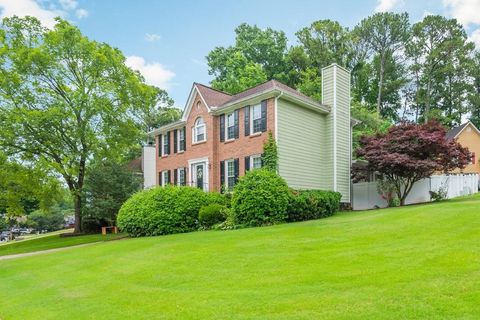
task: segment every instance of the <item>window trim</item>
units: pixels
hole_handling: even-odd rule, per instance
[[[186,176],[186,168],[184,167],[180,167],[179,169],[178,167],[176,171],[177,175],[176,179],[177,183],[177,186],[182,186],[181,180],[180,177],[180,172],[183,172],[184,178],[184,185],[187,185]]]
[[[235,111],[232,112],[228,114],[225,114],[225,141],[230,141],[235,140]],[[228,121],[229,116],[232,116],[233,122],[232,126],[231,126],[233,129],[233,137],[229,138],[228,136],[230,127]]]
[[[262,129],[261,127],[259,131],[255,131],[254,128],[254,111],[255,107],[258,107],[260,110],[260,118],[256,119],[256,120],[260,119],[261,121],[262,117],[262,104],[260,101],[260,103],[253,105],[250,106],[250,135],[254,135],[262,133]]]
[[[202,117],[198,117],[195,121],[193,129],[192,141],[195,145],[195,143],[199,143],[207,141],[207,135],[206,124]],[[201,127],[205,128],[204,129],[204,139],[202,140],[197,140],[197,130]],[[203,124],[197,125],[199,124],[197,124],[199,120],[202,120]]]
[[[169,183],[168,179],[168,170],[164,170],[162,171],[161,172],[161,184],[159,184],[163,187],[165,186]],[[168,181],[166,184],[165,181],[166,180]]]
[[[255,159],[259,158],[260,160],[261,161],[262,155],[260,154],[254,154],[256,155],[252,155],[249,157],[250,161],[250,170],[259,169],[263,167],[261,162],[261,167],[258,168],[255,168],[254,165],[254,159]]]
[[[166,134],[162,135],[162,156],[168,156],[170,153],[169,143],[169,139],[170,133],[169,135],[168,132]],[[167,152],[165,152],[165,148],[168,146]]]
[[[231,158],[233,159],[229,159],[225,160],[224,161],[225,170],[224,168],[225,180],[225,184],[226,190],[231,191],[235,185],[235,182],[231,187],[229,184],[229,178],[231,178],[235,179],[235,159]],[[229,176],[228,169],[228,165],[231,164],[233,168],[233,176]]]
[[[185,151],[181,142],[182,140],[181,141],[180,137],[182,133],[184,134],[183,141],[187,140],[186,139],[186,135],[184,129],[185,128],[180,128],[182,129],[177,130],[177,152],[183,152]]]

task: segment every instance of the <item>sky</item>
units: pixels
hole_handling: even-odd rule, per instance
[[[233,44],[235,36],[234,29],[241,23],[257,24],[261,29],[269,27],[286,32],[290,46],[296,43],[295,32],[317,20],[325,19],[338,20],[343,26],[352,27],[366,17],[379,11],[408,12],[412,23],[419,21],[427,14],[438,14],[455,18],[464,25],[470,38],[480,49],[480,0],[337,0],[333,1],[313,0],[201,0],[34,0],[0,0],[0,18],[14,15],[21,16],[30,15],[39,18],[45,26],[52,28],[56,15],[66,19],[78,26],[83,33],[93,40],[104,42],[118,48],[125,54],[127,65],[141,72],[148,83],[166,90],[175,101],[175,105],[183,109],[193,82],[208,84],[212,79],[208,72],[205,56],[216,46],[227,46]]]

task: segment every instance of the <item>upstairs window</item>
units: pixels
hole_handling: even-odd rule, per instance
[[[251,117],[252,121],[252,133],[262,132],[263,127],[262,126],[262,109],[261,104],[259,104],[251,107],[251,111],[252,115]]]
[[[227,125],[226,140],[230,140],[235,138],[235,113],[230,113],[232,114],[227,115]]]
[[[201,142],[206,140],[206,126],[204,120],[200,117],[195,121],[195,125],[193,131],[193,142],[196,143]]]
[[[178,152],[185,151],[185,132],[184,128],[178,131]]]
[[[162,136],[162,143],[163,155],[168,155],[170,150],[169,143],[169,131],[168,133]]]

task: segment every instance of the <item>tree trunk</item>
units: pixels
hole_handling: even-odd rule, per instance
[[[82,200],[81,193],[77,190],[74,194],[74,212],[75,218],[74,229],[74,233],[81,233],[82,231],[82,217],[81,213],[82,209]]]
[[[385,58],[383,52],[381,55],[380,67],[379,82],[378,86],[377,105],[377,111],[378,115],[381,115],[382,94],[383,87],[384,69]]]

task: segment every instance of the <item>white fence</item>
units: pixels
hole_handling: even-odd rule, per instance
[[[452,174],[450,175],[436,175],[423,180],[416,182],[406,199],[406,204],[422,203],[431,201],[430,191],[438,192],[441,188],[447,191],[447,198],[450,198],[477,193],[479,185],[479,174]],[[354,183],[352,187],[352,206],[353,210],[361,210],[387,207],[387,202],[378,194],[377,187],[377,182],[363,182],[361,183]]]

